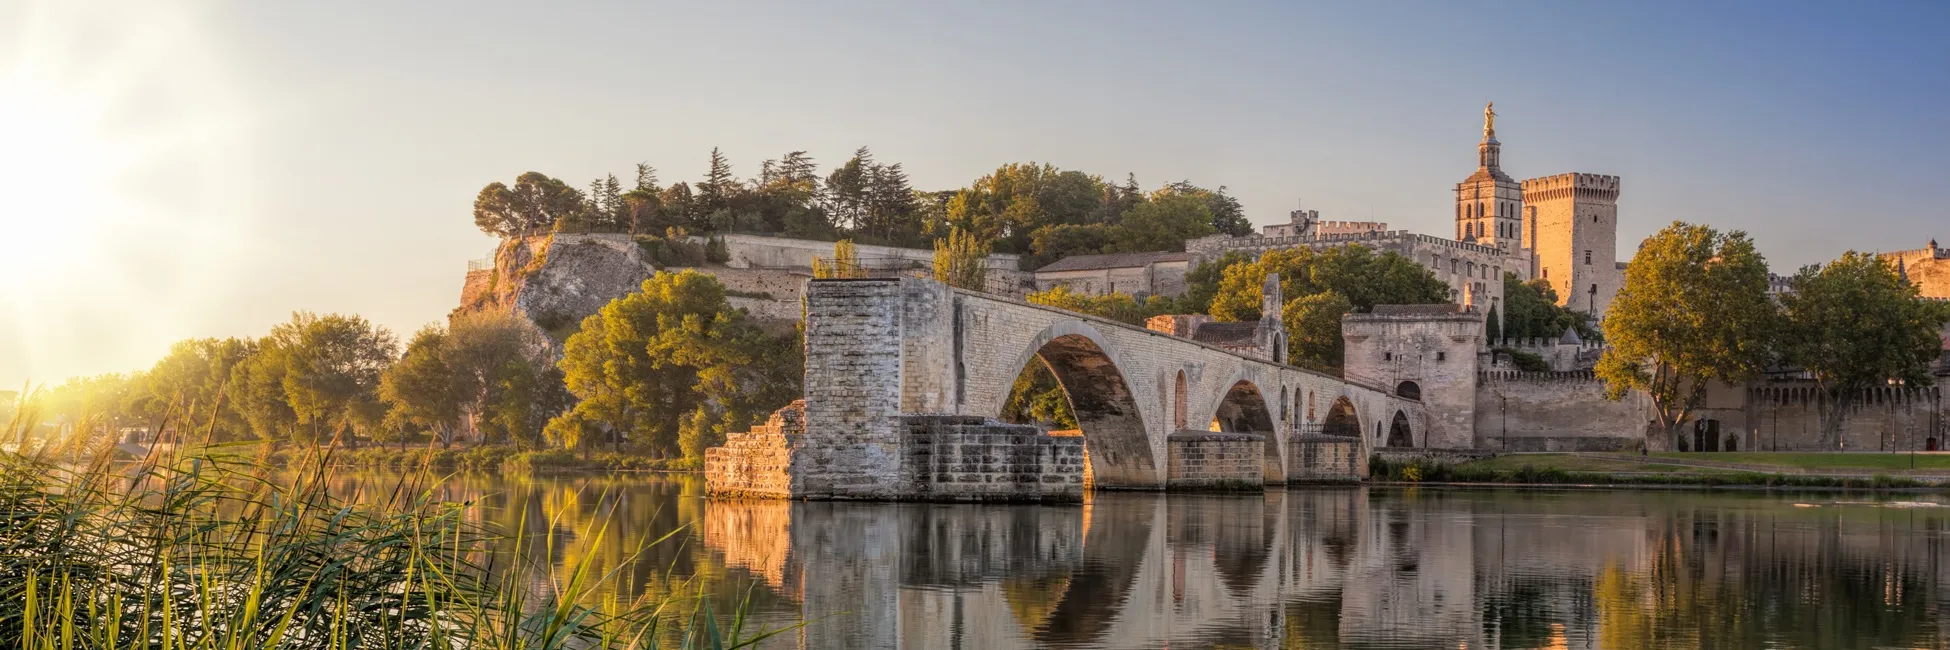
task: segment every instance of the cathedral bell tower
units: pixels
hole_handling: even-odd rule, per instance
[[[1456,240],[1499,248],[1508,253],[1519,252],[1522,240],[1522,191],[1520,185],[1500,168],[1500,144],[1495,135],[1495,114],[1492,103],[1486,106],[1484,114],[1483,138],[1479,146],[1479,168],[1456,187]]]

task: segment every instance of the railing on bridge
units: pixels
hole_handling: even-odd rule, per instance
[[[493,257],[487,257],[489,258],[473,259],[467,261],[467,269],[469,273],[488,271],[493,270],[495,265]]]

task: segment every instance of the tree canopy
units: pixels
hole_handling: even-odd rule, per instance
[[[1918,288],[1900,275],[1895,265],[1879,256],[1850,251],[1828,264],[1805,267],[1791,280],[1791,291],[1780,297],[1784,317],[1780,342],[1785,361],[1809,373],[1827,398],[1822,420],[1822,444],[1829,449],[1839,448],[1842,419],[1867,388],[1895,383],[1920,387],[1931,383],[1930,367],[1941,353],[1940,333],[1950,312],[1944,304],[1921,300]]]
[[[660,272],[643,283],[641,290],[616,299],[583,321],[581,330],[568,339],[560,365],[568,389],[580,402],[548,424],[547,435],[564,446],[577,447],[599,435],[620,449],[625,442],[661,458],[699,452],[729,430],[742,428],[797,396],[803,364],[796,337],[775,337],[765,333],[727,302],[724,288],[711,276],[687,270],[679,273]]]
[[[611,173],[591,180],[584,191],[540,172],[524,172],[512,185],[491,182],[476,195],[475,225],[490,234],[508,238],[557,228],[573,232],[661,233],[675,227],[699,234],[745,232],[821,240],[850,239],[869,244],[926,247],[960,229],[997,252],[1023,255],[1027,270],[1069,255],[1126,252],[1181,251],[1186,240],[1220,232],[1244,235],[1252,230],[1240,203],[1223,188],[1209,189],[1184,181],[1170,182],[1146,194],[1129,174],[1123,183],[1106,183],[1101,176],[1040,163],[1009,163],[957,190],[930,191],[915,190],[902,163],[879,160],[865,146],[823,175],[809,153],[796,150],[760,163],[756,178],[740,178],[730,157],[715,147],[704,162],[702,178],[661,186],[656,168],[637,164],[632,188]]]
[[[1756,376],[1768,363],[1779,317],[1775,303],[1768,297],[1767,263],[1743,231],[1723,233],[1706,226],[1675,222],[1644,242],[1626,272],[1625,284],[1606,312],[1602,326],[1609,344],[1597,364],[1595,373],[1606,382],[1607,396],[1616,400],[1630,390],[1642,390],[1651,398],[1662,434],[1676,447],[1679,427],[1700,403],[1710,382],[1739,382]]]
[[[1281,279],[1282,320],[1289,330],[1289,363],[1331,371],[1341,369],[1345,346],[1339,333],[1340,317],[1351,311],[1372,309],[1376,304],[1428,304],[1448,302],[1449,288],[1424,267],[1392,251],[1379,253],[1357,245],[1317,251],[1307,248],[1273,250],[1250,262],[1237,257],[1217,268],[1222,275],[1207,312],[1220,321],[1252,321],[1261,318],[1262,288],[1266,275],[1277,273]],[[1193,275],[1210,273],[1205,267]],[[1190,278],[1195,287],[1202,279]]]

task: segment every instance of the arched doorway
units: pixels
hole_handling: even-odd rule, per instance
[[[1153,489],[1161,486],[1142,415],[1123,375],[1109,355],[1089,335],[1072,333],[1054,337],[1042,344],[1024,364],[1023,375],[1033,374],[1035,364],[1043,364],[1054,378],[1060,396],[1045,395],[1030,397],[1020,395],[1026,384],[1018,380],[1014,391],[1000,406],[1004,412],[996,415],[1008,420],[1009,405],[1024,400],[1061,398],[1085,441],[1091,479],[1095,487],[1113,489],[1122,487]]]
[[[1402,381],[1396,388],[1396,395],[1403,398],[1421,400],[1421,395],[1419,385],[1413,381]]]
[[[1404,412],[1398,410],[1394,415],[1389,430],[1386,447],[1414,447],[1412,432],[1408,419]]]
[[[1361,437],[1361,426],[1354,407],[1350,400],[1345,397],[1339,397],[1334,401],[1327,414],[1322,426],[1321,433],[1325,435],[1348,437]]]
[[[1275,421],[1263,395],[1255,384],[1242,379],[1231,386],[1215,412],[1212,429],[1223,432],[1256,434],[1262,436],[1264,453],[1263,478],[1269,482],[1284,482],[1285,474],[1280,459]]]

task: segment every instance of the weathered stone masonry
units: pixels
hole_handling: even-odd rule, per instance
[[[1048,499],[1081,493],[1082,450],[1076,437],[1050,437],[1039,430],[995,423],[1016,377],[1028,363],[1047,363],[1064,387],[1076,413],[1097,487],[1160,489],[1179,479],[1214,476],[1221,467],[1228,483],[1249,473],[1264,484],[1319,477],[1322,465],[1301,471],[1287,460],[1315,443],[1293,440],[1293,432],[1320,430],[1332,405],[1347,440],[1362,448],[1391,421],[1419,430],[1427,420],[1420,402],[1370,387],[1107,320],[946,286],[929,280],[903,279],[815,280],[807,289],[805,433],[787,447],[786,479],[719,481],[711,470],[713,494],[761,494],[745,484],[785,484],[787,497],[889,499]],[[1181,423],[1218,428],[1227,445],[1197,452],[1199,472],[1170,472],[1175,450],[1182,468],[1193,468],[1186,448],[1168,444]],[[777,449],[737,437],[710,455],[713,468],[756,467],[757,461],[733,460],[736,455]],[[1250,463],[1238,459],[1240,442],[1251,439],[1257,453]],[[1329,455],[1346,455],[1345,446],[1335,446]]]

